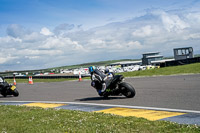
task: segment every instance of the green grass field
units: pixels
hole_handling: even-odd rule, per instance
[[[66,110],[60,109],[61,110],[55,109],[47,109],[32,107],[4,105],[0,105],[0,132],[5,133],[40,133],[44,132],[53,133],[65,133],[63,132],[70,133],[131,133],[135,132],[144,133],[196,133],[200,132],[200,127],[193,125],[182,125],[175,123],[163,121],[149,121],[145,119],[141,118],[131,117],[124,117],[115,115],[99,113],[91,112],[87,112]]]
[[[60,68],[64,69],[68,69],[81,68],[82,66],[82,68],[86,67],[86,68],[90,66],[104,66],[114,63],[124,61],[136,61],[139,59],[122,59],[120,60],[110,60],[106,61],[92,62],[80,64],[69,66],[65,66],[53,68],[49,68],[52,69],[62,69]]]

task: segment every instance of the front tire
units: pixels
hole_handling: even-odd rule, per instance
[[[19,94],[19,92],[15,89],[13,92],[13,96],[17,97]]]
[[[131,85],[125,82],[124,82],[120,84],[120,88],[122,92],[122,94],[128,98],[133,98],[134,97],[136,93],[134,87]]]

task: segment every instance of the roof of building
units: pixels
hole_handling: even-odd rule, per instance
[[[161,52],[146,52],[148,53],[143,53],[143,55],[155,54],[159,54]]]
[[[162,55],[156,55],[152,56],[148,56],[145,58],[152,58],[163,57]]]
[[[174,50],[185,49],[193,48],[192,49],[194,48],[191,47],[184,47],[180,48],[174,48]]]
[[[116,65],[129,64],[133,64],[142,63],[142,61],[140,60],[136,61],[125,61],[112,63],[109,65]]]
[[[154,63],[163,63],[167,61],[171,61],[176,60],[174,58],[172,59],[167,59],[155,61],[151,61],[152,65]]]

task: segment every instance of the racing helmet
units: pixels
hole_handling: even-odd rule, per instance
[[[91,66],[87,69],[89,69],[89,73],[91,73],[97,68],[95,66]]]
[[[109,73],[109,69],[107,67],[105,70],[105,74]]]

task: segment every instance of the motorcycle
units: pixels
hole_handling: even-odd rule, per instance
[[[0,94],[4,96],[5,97],[8,95],[12,95],[16,97],[20,94],[19,93],[17,89],[15,88],[17,87],[11,84],[8,84],[4,79],[4,78],[0,76]]]
[[[113,77],[109,80],[108,85],[106,88],[106,90],[102,93],[104,94],[99,94],[99,95],[104,97],[113,96],[119,96],[123,95],[127,97],[128,98],[132,98],[134,97],[136,93],[134,87],[128,83],[124,82],[124,78],[123,75],[113,75]],[[94,88],[96,88],[97,92],[102,89],[102,85],[97,79],[96,81],[92,81],[92,83],[91,83]]]

